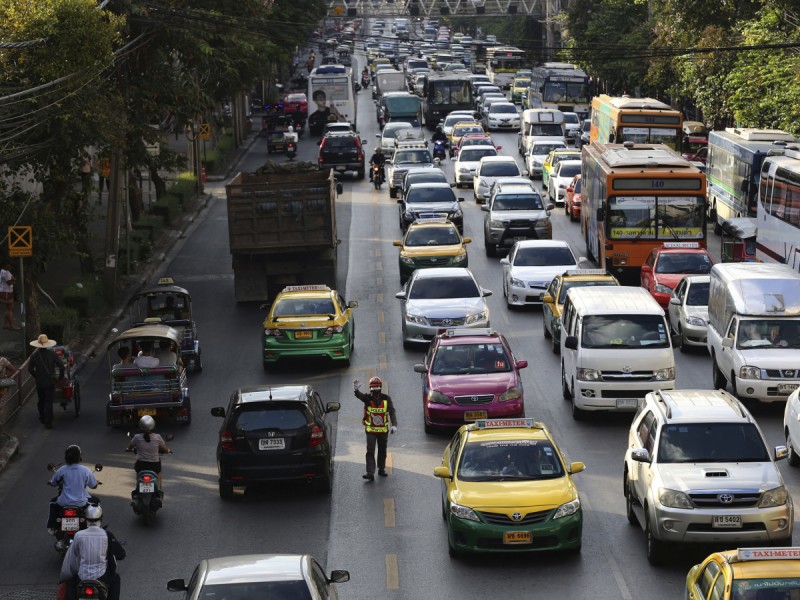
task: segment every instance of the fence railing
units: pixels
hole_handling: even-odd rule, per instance
[[[4,426],[24,405],[30,398],[36,396],[36,388],[34,379],[28,372],[29,357],[19,368],[13,377],[16,381],[16,385],[10,387],[0,388],[0,427]]]

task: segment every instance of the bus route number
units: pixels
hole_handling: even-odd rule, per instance
[[[654,116],[642,115],[642,122],[652,124],[656,122],[655,118]]]
[[[666,184],[665,180],[661,180],[655,179],[650,181],[651,185],[650,184],[651,189],[664,189],[666,185]]]

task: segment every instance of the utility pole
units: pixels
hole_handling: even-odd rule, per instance
[[[105,250],[104,281],[105,294],[108,301],[112,303],[116,300],[117,263],[119,244],[120,204],[122,197],[120,193],[120,184],[121,180],[120,173],[123,161],[121,152],[118,147],[111,150],[110,165],[108,213],[106,227]]]

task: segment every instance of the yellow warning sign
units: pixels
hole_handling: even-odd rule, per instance
[[[8,226],[8,233],[9,257],[28,257],[32,256],[32,226]]]
[[[209,123],[201,123],[199,127],[199,139],[205,140],[209,140],[211,138],[210,127]]]
[[[337,16],[343,16],[345,13],[345,7],[341,5],[337,5],[332,7],[330,11],[332,15]]]

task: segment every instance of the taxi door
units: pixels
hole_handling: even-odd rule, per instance
[[[693,579],[690,575],[690,581],[687,582],[687,598],[690,600],[707,600],[710,598],[725,600],[729,597],[725,595],[725,578],[717,562],[712,560],[698,567]]]
[[[448,519],[449,511],[449,493],[454,486],[459,456],[461,448],[462,438],[462,433],[457,431],[454,435],[450,443],[446,448],[443,457],[442,466],[449,466],[451,478],[441,478],[442,486],[442,512],[443,518]]]
[[[677,334],[679,325],[681,322],[681,314],[685,297],[688,290],[688,286],[686,281],[684,278],[676,287],[673,291],[671,297],[668,307],[668,318],[671,329],[673,333]],[[680,304],[673,304],[672,299],[677,299]]]

